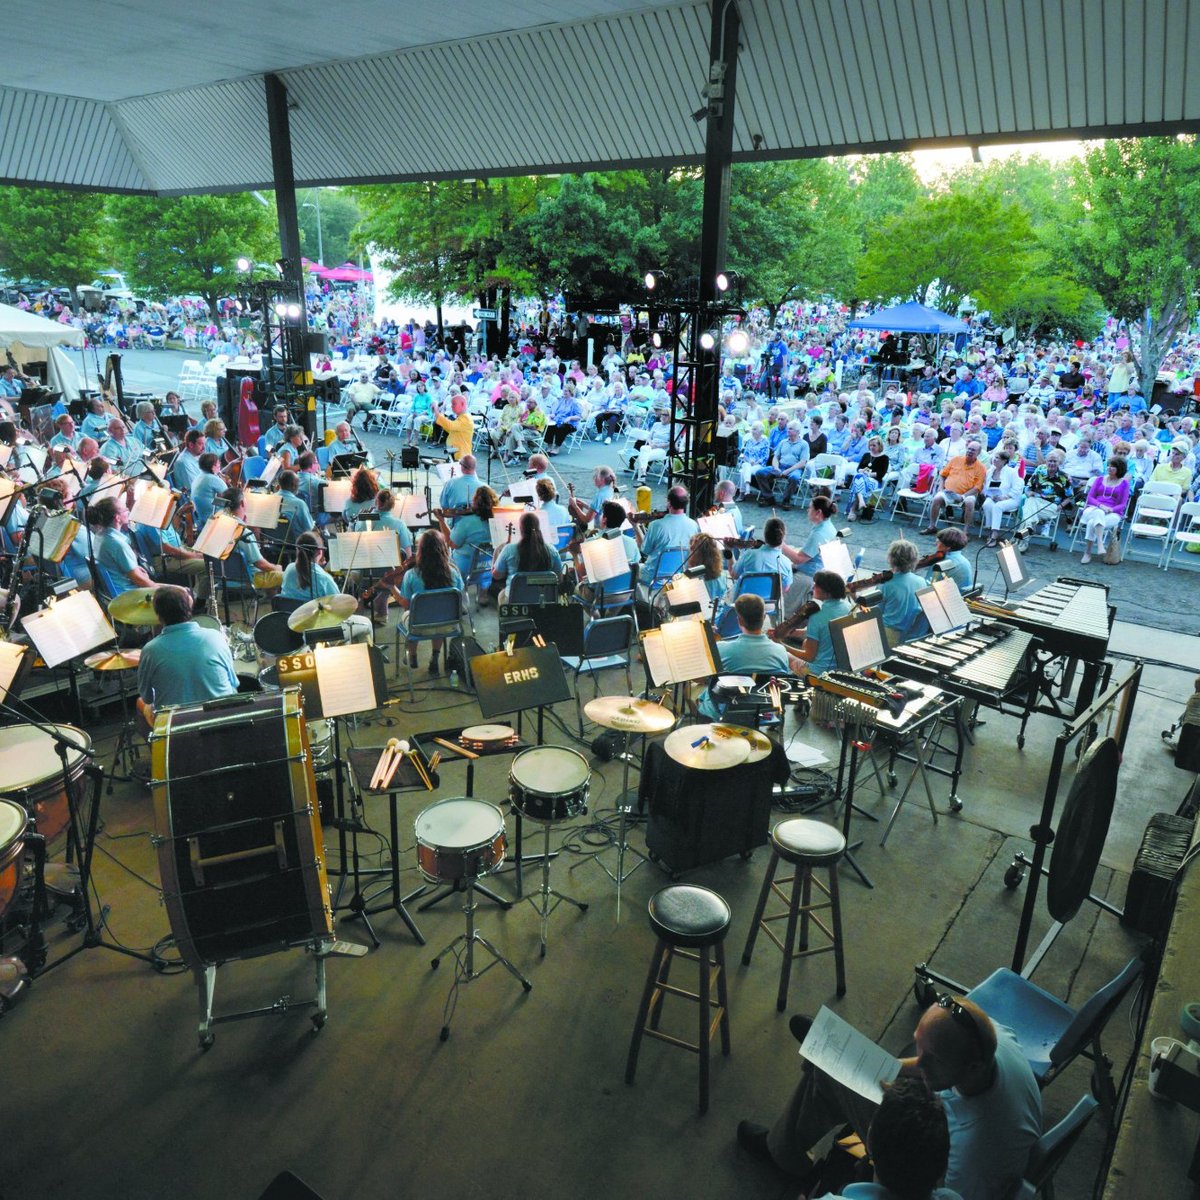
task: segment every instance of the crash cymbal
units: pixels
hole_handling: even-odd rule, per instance
[[[288,616],[288,627],[297,632],[305,632],[310,630],[333,627],[339,625],[356,610],[358,603],[355,597],[342,593],[338,593],[305,602]]]
[[[760,732],[741,726],[725,724],[720,724],[713,727],[719,735],[733,736],[742,738],[746,740],[750,748],[746,763],[752,763],[760,761],[770,756],[772,744],[769,738]]]
[[[153,604],[154,588],[137,588],[125,591],[113,599],[108,606],[108,613],[115,620],[128,625],[146,627],[157,625],[160,621],[154,611]]]
[[[600,696],[586,703],[584,710],[589,719],[604,727],[620,731],[641,734],[655,734],[664,732],[674,725],[676,718],[672,712],[659,704],[633,697],[611,696]]]
[[[129,650],[110,650],[100,651],[85,658],[84,665],[96,671],[117,671],[135,669],[140,662],[141,650],[136,648]]]
[[[719,732],[725,727],[701,724],[684,727],[676,730],[665,739],[664,746],[670,758],[686,767],[713,770],[726,768],[745,762],[750,755],[750,741],[736,734]]]
[[[517,736],[514,728],[503,724],[482,724],[464,728],[460,735],[460,740],[469,742],[484,743],[507,741]]]

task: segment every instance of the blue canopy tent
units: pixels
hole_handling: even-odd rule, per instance
[[[957,318],[914,302],[909,302],[874,312],[865,317],[847,323],[847,329],[885,330],[891,332],[936,336],[934,362],[940,361],[941,352],[941,337],[968,333],[970,328],[967,323]]]

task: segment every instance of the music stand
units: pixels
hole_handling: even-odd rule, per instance
[[[338,893],[334,898],[334,911],[343,907],[362,920],[376,948],[380,942],[371,924],[361,884],[364,875],[387,874],[387,868],[361,870],[356,837],[361,828],[358,814],[348,823],[346,819],[344,769],[347,763],[342,758],[339,718],[380,708],[388,698],[382,655],[377,647],[364,643],[337,644],[319,643],[293,654],[280,656],[275,663],[281,687],[300,686],[307,720],[331,719],[334,726],[334,755],[333,764],[341,865]],[[340,905],[341,890],[348,875],[353,879],[354,892],[347,905]],[[345,867],[347,825],[352,835],[352,868],[348,873]]]
[[[481,713],[485,721],[516,712],[518,737],[522,731],[522,719],[525,709],[537,709],[537,744],[542,745],[544,736],[544,710],[546,706],[569,700],[571,695],[559,652],[553,645],[542,647],[529,646],[472,657],[469,664]],[[517,896],[523,896],[523,862],[540,860],[541,855],[522,856],[523,824],[521,814],[516,812],[516,849],[514,860]]]
[[[330,464],[330,474],[332,479],[348,478],[360,467],[366,464],[368,456],[366,452],[349,452],[333,456]]]
[[[7,641],[0,641],[0,704],[17,698],[32,668],[34,655],[30,647]]]

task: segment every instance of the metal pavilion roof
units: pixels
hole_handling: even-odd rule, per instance
[[[407,0],[215,0],[61,0],[49,9],[30,0],[11,0],[6,7],[6,65],[0,95],[0,180],[97,189],[181,193],[269,187],[272,176],[262,75],[276,71],[289,90],[295,175],[298,184],[546,172],[700,162],[705,128],[694,120],[708,66],[709,4],[619,0],[460,0],[441,6]],[[738,160],[928,146],[1155,133],[1200,128],[1200,44],[1200,0],[738,0],[743,26],[738,70],[734,148]]]

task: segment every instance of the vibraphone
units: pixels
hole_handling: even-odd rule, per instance
[[[1035,636],[1048,655],[1068,660],[1059,695],[1065,698],[1072,690],[1076,662],[1083,664],[1083,671],[1073,711],[1078,712],[1086,708],[1095,696],[1102,674],[1107,675],[1106,657],[1111,623],[1107,587],[1087,581],[1062,577],[1033,593],[1013,605],[1004,605],[985,599],[968,600],[968,607],[976,614],[997,618]],[[1051,715],[1070,716],[1056,706],[1049,710]]]

